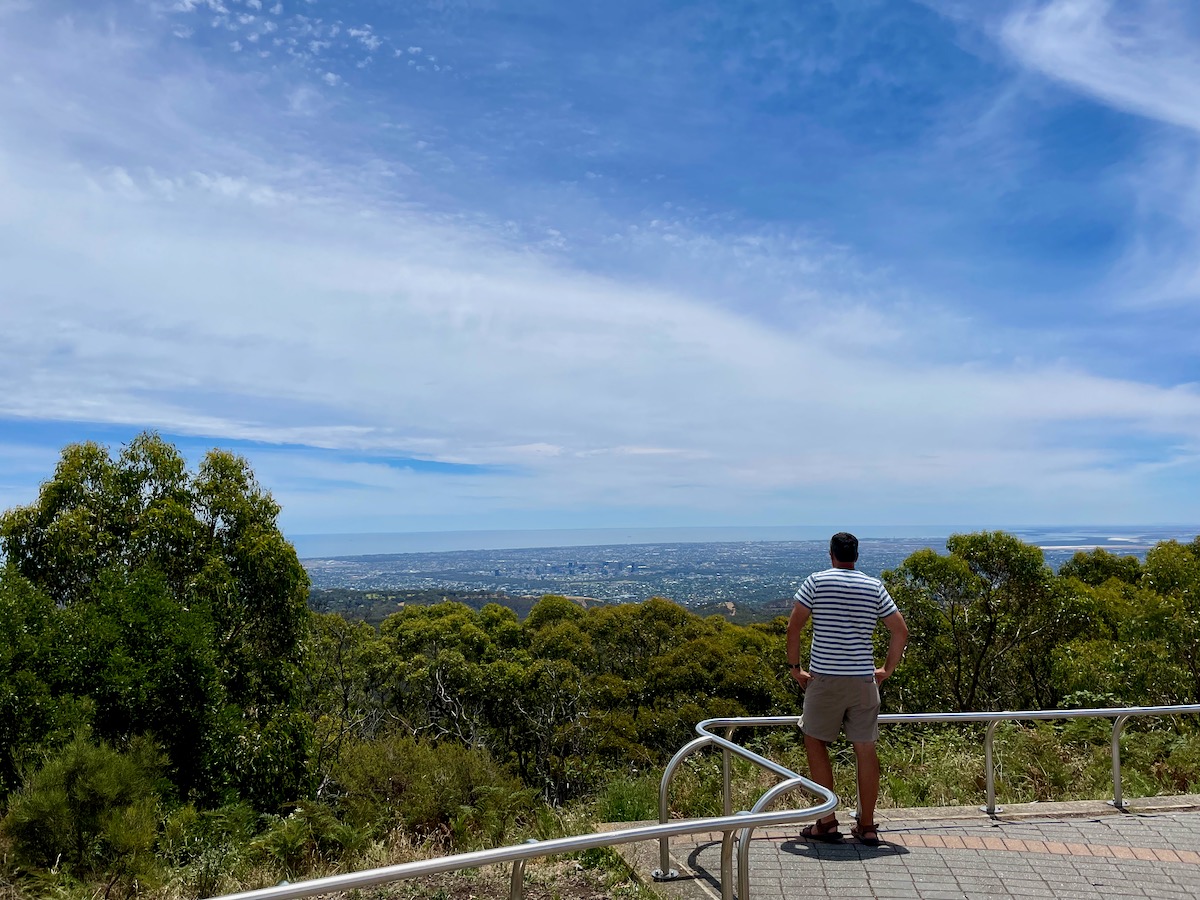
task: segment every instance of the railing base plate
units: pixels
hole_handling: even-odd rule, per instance
[[[675,879],[679,877],[679,872],[674,869],[668,869],[665,873],[660,869],[655,869],[650,873],[653,880],[658,881],[666,881]]]

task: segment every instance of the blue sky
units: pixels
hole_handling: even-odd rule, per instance
[[[0,506],[31,502],[65,442],[94,438],[116,448],[144,428],[176,441],[193,462],[214,445],[242,452],[281,505],[290,534],[471,529],[896,523],[975,528],[1059,523],[1194,524],[1200,490],[1200,7],[1163,0],[999,2],[544,2],[253,0],[0,0]]]

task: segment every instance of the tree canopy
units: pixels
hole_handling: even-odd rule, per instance
[[[276,523],[280,507],[258,484],[245,460],[225,451],[211,450],[192,474],[176,448],[150,432],[134,438],[116,457],[98,443],[69,444],[35,502],[0,514],[0,547],[6,560],[0,591],[5,625],[26,621],[33,631],[0,676],[15,682],[1,729],[25,738],[1,749],[0,776],[11,778],[29,741],[52,736],[56,728],[85,721],[101,738],[119,740],[144,730],[164,744],[178,787],[185,795],[240,796],[269,807],[303,791],[309,728],[298,707],[301,650],[308,623],[306,573]],[[49,713],[37,705],[46,693],[64,699]]]

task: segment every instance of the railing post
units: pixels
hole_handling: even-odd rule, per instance
[[[985,738],[985,757],[987,805],[980,808],[989,815],[994,815],[1001,810],[996,805],[994,757],[993,748],[995,731],[1000,720],[994,720],[988,723]]]
[[[666,766],[660,783],[659,802],[659,824],[667,823],[669,816],[669,789],[676,770],[686,756],[698,749],[712,743],[711,737],[698,737],[679,750]],[[669,837],[661,837],[659,842],[660,867],[651,872],[651,877],[657,881],[668,880],[678,878],[678,871],[669,867]]]
[[[523,875],[526,861],[522,859],[513,862],[510,884],[510,900],[522,900],[523,892]]]
[[[1120,750],[1120,739],[1123,728],[1129,717],[1128,715],[1121,715],[1115,718],[1112,731],[1111,744],[1113,788],[1113,799],[1108,802],[1118,810],[1123,810],[1127,807],[1123,800],[1122,791],[1121,761]]]
[[[738,881],[737,900],[749,900],[750,893],[749,864],[750,835],[752,829],[745,828],[741,830],[738,841]],[[728,897],[723,888],[723,900],[732,900],[732,888]],[[739,817],[750,814],[744,810],[738,813]],[[723,885],[726,877],[723,873]]]
[[[723,815],[727,816],[732,815],[733,810],[731,780],[731,763],[732,755],[728,748],[722,747],[722,754],[723,809]],[[726,729],[725,736],[726,740],[732,740],[735,728],[731,726]]]
[[[721,885],[721,892],[722,900],[733,900],[734,895],[733,886],[733,842],[735,829],[729,829],[723,832],[720,857]]]
[[[678,875],[678,871],[670,868],[669,847],[669,838],[665,836],[659,839],[659,867],[651,871],[651,877],[657,881],[675,879]],[[663,775],[660,787],[660,812],[659,816],[660,824],[667,822],[669,815],[668,796],[670,780],[674,771],[673,767],[669,764]]]
[[[523,896],[523,879],[526,862],[526,859],[518,859],[513,862],[510,884],[510,900],[522,900]],[[524,842],[527,844],[535,844],[539,842],[535,839],[531,838]]]
[[[742,829],[738,837],[738,900],[750,900],[750,851],[754,826],[749,826]],[[797,777],[776,785],[764,793],[749,812],[743,811],[738,813],[739,816],[753,815],[766,809],[780,796],[796,787],[800,781]],[[824,811],[831,811],[830,807],[836,808],[837,798],[833,796]]]

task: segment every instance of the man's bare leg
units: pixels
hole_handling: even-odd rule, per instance
[[[827,743],[805,733],[804,740],[809,769],[809,777],[815,782],[833,791],[834,787],[833,772]],[[833,821],[836,817],[833,813],[821,818],[817,822],[826,823]]]
[[[880,765],[874,741],[873,742],[851,743],[856,757],[856,763],[858,794],[858,820],[861,825],[871,825],[875,823],[875,813],[880,783]],[[812,765],[810,753],[810,769]]]

